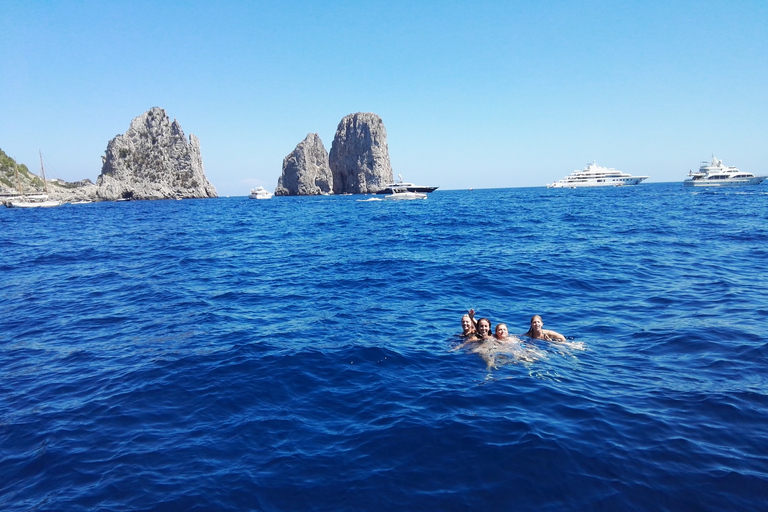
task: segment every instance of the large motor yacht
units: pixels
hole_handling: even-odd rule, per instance
[[[647,176],[635,176],[610,168],[600,167],[594,161],[589,164],[582,171],[576,170],[564,178],[553,183],[547,184],[547,188],[566,188],[589,187],[612,186],[636,185],[649,177]]]
[[[703,186],[716,187],[733,186],[758,185],[768,177],[768,176],[756,176],[751,173],[739,171],[735,166],[726,167],[722,162],[713,155],[711,162],[703,162],[698,172],[689,171],[688,178],[683,182],[684,186]]]
[[[397,188],[401,193],[403,190],[407,192],[429,193],[439,188],[435,186],[429,186],[415,185],[412,183],[404,182],[402,176],[398,173],[399,181],[392,183],[385,184],[383,189],[378,190],[376,194],[393,194]]]

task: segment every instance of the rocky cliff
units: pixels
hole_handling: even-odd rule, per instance
[[[29,171],[26,165],[17,163],[14,159],[5,154],[0,148],[0,195],[4,196],[9,195],[15,195],[19,193],[19,186],[24,193],[40,193],[43,189],[43,183],[41,178]]]
[[[156,107],[135,118],[125,134],[117,136],[108,143],[101,173],[97,181],[97,197],[101,200],[114,200],[122,198],[138,199],[189,198],[218,197],[215,188],[205,177],[198,138],[191,134],[187,140],[178,122],[169,118],[164,109]]]
[[[355,113],[344,117],[338,125],[329,156],[329,163],[333,178],[333,192],[337,194],[344,193],[374,193],[383,188],[385,184],[393,181],[393,175],[389,159],[386,132],[383,122],[378,115],[371,113]]]
[[[317,195],[331,193],[333,186],[333,178],[329,164],[329,157],[318,134],[310,133],[291,153],[283,159],[282,174],[278,181],[275,191],[275,195]]]

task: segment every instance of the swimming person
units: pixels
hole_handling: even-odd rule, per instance
[[[477,323],[477,332],[479,339],[483,340],[492,338],[491,331],[492,333],[491,323],[488,318],[480,318]]]
[[[461,319],[462,331],[461,336],[465,338],[473,337],[476,333],[476,329],[473,320],[469,314],[464,314]],[[472,310],[469,311],[473,312]]]
[[[503,341],[508,341],[508,329],[505,323],[499,323],[496,327],[494,336],[496,340]]]
[[[529,331],[524,334],[527,336],[536,339],[561,342],[566,341],[566,338],[562,335],[554,331],[543,329],[543,321],[540,315],[534,315],[531,319],[530,327]]]

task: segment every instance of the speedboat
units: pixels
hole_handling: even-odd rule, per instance
[[[408,191],[406,188],[393,188],[392,193],[383,197],[384,200],[407,200],[426,199],[428,195],[425,193]]]
[[[251,199],[269,199],[273,197],[273,193],[270,192],[260,186],[256,188],[251,190],[249,197]]]
[[[378,194],[392,194],[395,189],[404,189],[408,192],[429,193],[437,189],[438,187],[416,185],[403,181],[402,175],[398,174],[399,181],[391,183],[385,184],[383,189],[376,192]]]
[[[635,176],[610,168],[600,167],[594,161],[589,164],[582,171],[576,170],[564,178],[553,183],[547,184],[547,188],[566,188],[589,187],[614,186],[636,185],[649,177],[647,176]]]
[[[758,185],[765,180],[768,176],[756,176],[751,173],[739,171],[735,166],[725,167],[720,160],[713,155],[711,162],[703,162],[698,172],[689,171],[688,178],[683,181],[684,186],[715,186],[713,187],[733,186]]]

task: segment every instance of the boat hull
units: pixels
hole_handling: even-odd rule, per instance
[[[383,200],[413,200],[426,199],[427,197],[426,193],[410,192],[398,192],[384,197]]]
[[[547,188],[577,188],[600,187],[612,187],[637,185],[648,178],[646,177],[636,177],[638,178],[633,178],[617,180],[606,179],[599,181],[595,180],[593,181],[589,180],[581,182],[564,182],[560,181],[553,183],[547,185]]]
[[[755,176],[757,177],[745,178],[736,178],[717,180],[697,179],[699,180],[686,179],[683,183],[684,186],[702,187],[724,187],[747,186],[751,186],[760,185],[768,176]]]
[[[46,208],[62,206],[60,201],[51,201],[29,202],[16,202],[12,201],[6,204],[8,207],[17,208]]]

